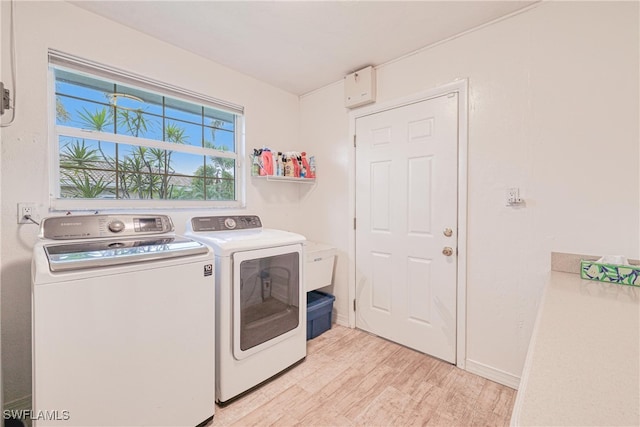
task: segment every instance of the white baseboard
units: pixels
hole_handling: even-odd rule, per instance
[[[506,372],[496,369],[478,362],[467,359],[466,362],[466,369],[467,371],[493,381],[517,390],[520,383],[520,377],[515,376]]]
[[[343,315],[337,314],[334,315],[335,319],[335,323],[341,326],[349,327],[349,324],[348,317]],[[335,309],[334,312],[335,314]]]
[[[32,409],[32,398],[31,393],[21,398],[13,400],[4,404],[4,410],[27,410]]]

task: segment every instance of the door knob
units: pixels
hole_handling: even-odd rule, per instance
[[[447,227],[443,230],[443,234],[447,237],[451,237],[453,233],[452,229]]]
[[[453,249],[450,247],[444,247],[442,251],[442,253],[446,256],[451,256],[453,253]]]

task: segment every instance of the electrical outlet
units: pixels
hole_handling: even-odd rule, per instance
[[[35,224],[27,218],[29,217],[34,219],[35,213],[35,203],[18,203],[17,216],[18,224]]]

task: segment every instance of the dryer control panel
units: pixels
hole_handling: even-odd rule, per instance
[[[45,218],[41,223],[40,232],[40,238],[57,240],[86,239],[148,235],[168,233],[174,231],[174,227],[169,215],[150,215],[116,214],[114,215],[77,215]]]
[[[192,218],[191,225],[194,232],[220,231],[239,230],[262,228],[262,225],[259,217],[254,215],[242,215],[240,216],[219,216],[197,217]]]

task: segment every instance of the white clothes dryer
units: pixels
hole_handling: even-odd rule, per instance
[[[306,357],[306,294],[303,288],[303,248],[304,236],[286,231],[263,228],[258,216],[221,216],[195,217],[188,221],[186,235],[211,246],[215,254],[216,301],[216,401],[224,404],[268,380],[272,377],[301,361]]]
[[[171,219],[165,215],[135,215],[115,214],[50,217],[43,220],[40,231],[40,240],[34,247],[32,266],[33,426],[192,426],[206,424],[214,415],[214,312],[213,253],[209,247],[197,241],[174,235]]]

